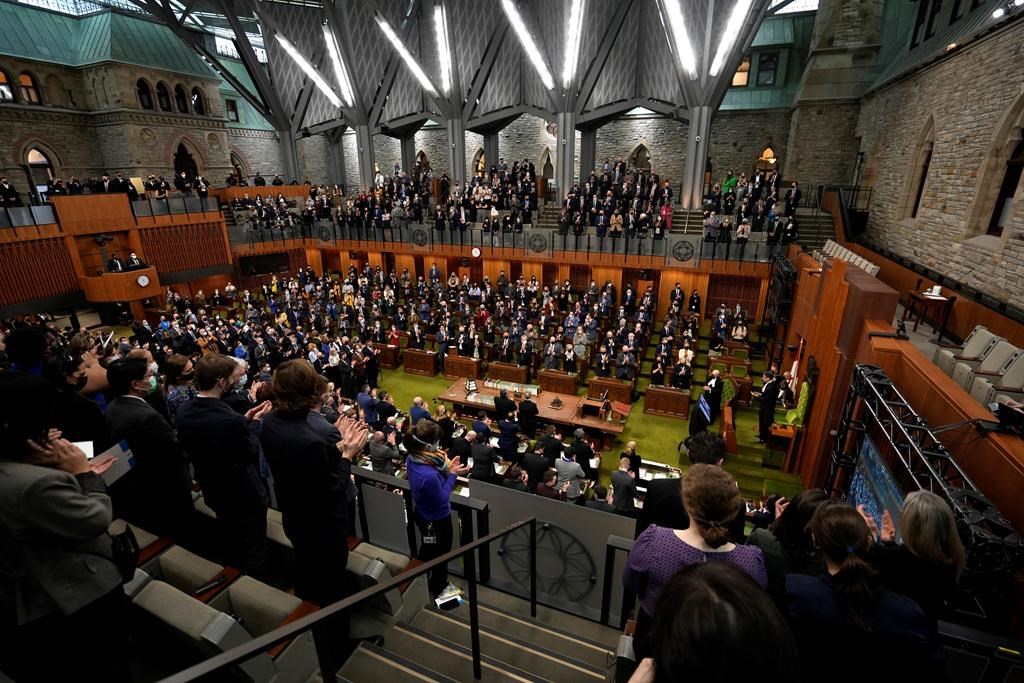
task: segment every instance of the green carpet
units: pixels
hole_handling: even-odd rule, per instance
[[[798,475],[782,473],[778,468],[766,467],[761,463],[767,447],[754,443],[758,408],[754,407],[738,408],[735,415],[738,452],[727,456],[725,467],[737,480],[744,497],[758,499],[762,496],[776,493],[790,497],[804,488]],[[637,440],[639,454],[644,458],[676,466],[680,464],[676,446],[688,434],[688,423],[684,420],[643,413],[644,396],[634,404],[622,435],[613,451],[603,453],[600,481],[608,485],[611,471],[617,468],[617,455],[628,440]],[[432,403],[452,382],[441,375],[429,378],[406,373],[401,369],[381,371],[380,386],[395,397],[396,406],[407,412],[411,409],[413,397],[420,396]],[[774,463],[780,463],[784,452],[776,451]],[[641,392],[647,381],[643,378],[640,383]]]

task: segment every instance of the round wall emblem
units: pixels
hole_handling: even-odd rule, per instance
[[[425,246],[428,241],[427,231],[421,228],[416,228],[411,232],[411,237],[413,244],[419,247]]]
[[[332,231],[326,226],[321,226],[319,230],[319,237],[321,241],[331,241],[333,236],[332,235]]]
[[[676,243],[672,248],[672,254],[675,260],[682,262],[688,261],[693,258],[695,251],[691,242],[683,240]]]
[[[548,245],[548,240],[543,234],[535,233],[529,237],[528,244],[531,251],[538,253],[545,251]]]

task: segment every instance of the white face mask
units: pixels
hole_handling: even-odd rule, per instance
[[[159,369],[158,365],[155,361],[151,363],[150,363],[148,367],[150,371],[154,374],[154,376],[159,374]]]

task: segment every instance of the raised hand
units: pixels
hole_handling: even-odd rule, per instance
[[[28,443],[33,452],[33,463],[40,466],[59,469],[74,475],[79,475],[90,471],[89,462],[84,452],[65,439],[55,439],[42,446],[29,438]]]
[[[338,444],[338,448],[344,458],[352,460],[361,453],[367,442],[370,434],[368,425],[364,423],[347,418],[348,422],[343,430],[339,427],[342,437]],[[343,421],[339,418],[339,422]]]
[[[782,515],[785,510],[788,506],[790,501],[785,497],[781,497],[775,501],[775,519],[778,520]]]
[[[458,476],[462,476],[469,473],[471,469],[469,465],[462,465],[460,456],[456,456],[448,462],[448,471],[457,475]]]
[[[245,413],[246,420],[259,420],[268,413],[269,413],[272,408],[272,403],[268,400],[259,404]]]
[[[886,543],[893,542],[896,535],[896,530],[889,510],[884,510],[882,517],[882,523],[880,540]]]
[[[879,533],[877,524],[873,517],[868,513],[863,505],[858,505],[856,509],[860,514],[868,526],[872,542],[879,538]]]

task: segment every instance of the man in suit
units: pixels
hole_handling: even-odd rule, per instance
[[[771,370],[766,370],[762,377],[763,383],[760,395],[759,418],[758,424],[759,428],[757,443],[767,443],[771,434],[771,426],[774,420],[775,408],[779,401],[780,385],[778,378]]]
[[[108,272],[123,272],[125,269],[125,263],[119,257],[115,252],[108,261],[107,266]]]
[[[623,345],[621,352],[617,355],[616,362],[616,377],[622,380],[633,381],[635,374],[635,367],[636,363],[635,356],[628,345]]]
[[[20,203],[19,194],[6,177],[0,177],[0,207],[11,207],[16,206]]]
[[[506,419],[508,415],[516,411],[516,404],[514,400],[508,398],[507,390],[501,389],[498,396],[494,400],[495,409],[498,420]]]
[[[707,399],[710,409],[710,419],[709,424],[714,423],[720,413],[724,386],[724,381],[721,377],[720,370],[712,370],[711,375],[707,383],[708,390]]]
[[[496,476],[495,467],[500,462],[500,458],[493,447],[489,443],[477,441],[475,438],[470,442],[473,465],[470,475],[472,479],[500,485],[500,477]]]
[[[134,269],[144,267],[145,264],[143,262],[137,255],[134,251],[130,253],[129,257],[126,261],[128,269]]]
[[[377,405],[376,390],[371,390],[368,384],[364,384],[360,392],[357,396],[357,402],[363,413],[363,419],[369,425],[376,427],[379,420],[376,407]]]
[[[635,531],[636,538],[651,524],[674,529],[686,529],[689,525],[689,519],[682,502],[681,479],[657,479],[647,483],[647,490],[643,506],[638,515]],[[726,445],[723,436],[704,432],[687,440],[687,454],[691,464],[706,464],[720,466],[724,461],[726,453]],[[729,523],[730,540],[735,543],[744,542],[745,504],[741,497],[737,514]]]
[[[95,181],[92,186],[92,192],[95,194],[116,192],[119,191],[111,180],[108,174],[102,174],[102,175],[99,181]]]
[[[598,470],[592,466],[591,461],[594,457],[594,452],[591,446],[585,439],[586,432],[581,428],[577,428],[574,432],[574,440],[570,448],[576,457],[576,461],[584,472],[586,478],[596,482],[599,474]]]
[[[637,494],[637,490],[635,478],[636,474],[630,470],[630,457],[622,457],[619,461],[619,469],[612,473],[611,478],[613,492],[614,512],[629,516],[634,516],[636,511],[634,500]]]
[[[411,424],[414,425],[422,419],[432,419],[428,408],[426,407],[424,399],[418,396],[414,398],[410,413]]]
[[[549,460],[544,456],[543,452],[529,452],[524,456],[523,467],[527,474],[528,478],[528,489],[530,493],[537,493],[537,488],[545,474],[551,466]]]
[[[454,438],[452,444],[451,453],[452,457],[458,456],[463,463],[467,463],[471,453],[471,443],[476,440],[477,436],[474,431],[468,431],[462,435]]]
[[[107,378],[115,398],[111,401],[105,414],[105,422],[113,440],[125,440],[134,457],[134,468],[113,486],[114,501],[129,521],[135,521],[151,532],[178,538],[187,535],[193,513],[191,477],[188,470],[188,459],[185,451],[167,420],[146,401],[146,397],[158,389],[157,370],[143,358],[129,357],[114,361],[107,369]]]
[[[396,432],[392,431],[386,437],[383,431],[376,431],[368,442],[368,448],[371,464],[374,471],[391,475],[395,472],[397,464],[401,463],[401,456],[396,444]]]
[[[260,419],[270,410],[270,402],[265,402],[241,415],[234,410],[222,399],[232,391],[237,364],[233,358],[217,354],[202,357],[194,366],[194,380],[199,395],[178,408],[175,419],[179,437],[189,454],[206,503],[216,513],[224,564],[236,567],[256,578],[266,577],[268,548],[266,532],[267,492],[259,472],[259,457],[257,445]]]
[[[787,191],[785,198],[785,216],[790,217],[794,216],[798,207],[803,192],[798,188],[798,183],[794,181],[789,191]]]
[[[615,499],[611,489],[599,484],[593,488],[594,498],[586,502],[585,506],[589,508],[596,509],[605,512],[614,514],[617,512],[614,506]]]
[[[128,601],[123,591],[121,574],[110,558],[111,541],[107,531],[114,516],[98,457],[91,464],[82,451],[62,438],[30,445],[53,425],[54,389],[49,383],[27,373],[0,372],[0,412],[6,424],[0,432],[0,545],[4,578],[0,586],[0,600],[4,605],[4,628],[3,671],[15,681],[93,680],[112,681],[129,680]],[[101,633],[110,650],[98,657],[88,633]]]
[[[535,403],[528,394],[520,403],[518,407],[518,419],[521,431],[528,437],[532,439],[536,431],[539,409]]]
[[[560,437],[557,433],[554,425],[549,424],[545,429],[545,433],[537,442],[535,446],[535,451],[541,452],[547,462],[549,467],[553,467],[555,462],[562,452],[564,447]]]

